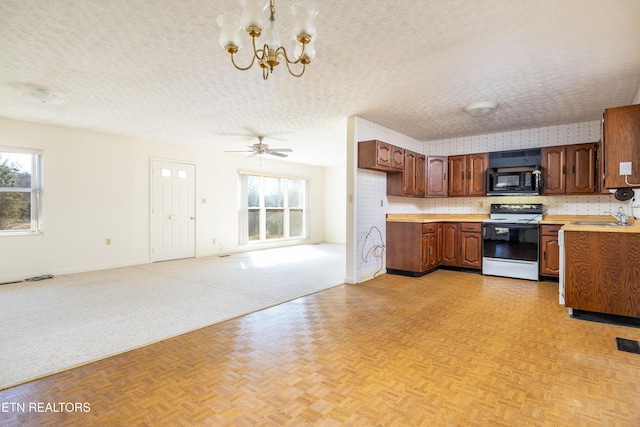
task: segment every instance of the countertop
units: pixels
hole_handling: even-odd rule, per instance
[[[386,214],[386,222],[413,222],[422,223],[445,222],[481,222],[484,220],[489,218],[489,214]]]
[[[612,223],[616,221],[614,218],[608,215],[545,215],[539,224],[546,225],[562,225],[562,230],[569,231],[612,232],[635,233],[640,233],[640,220],[633,222],[634,218],[630,217],[629,219],[632,224],[627,226],[578,225],[572,223],[580,221],[587,221],[591,222],[595,221]],[[489,218],[489,214],[387,214],[386,219],[387,222],[400,222],[423,223],[446,222],[481,222],[485,219]]]

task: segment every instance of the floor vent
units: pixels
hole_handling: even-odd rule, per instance
[[[640,354],[640,346],[638,341],[620,338],[616,338],[617,347],[619,351],[623,351],[638,354]]]

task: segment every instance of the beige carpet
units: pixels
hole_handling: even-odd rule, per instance
[[[63,276],[37,282],[25,282],[0,286],[0,390],[21,383],[139,347],[173,336],[281,303],[343,283],[345,275],[345,246],[335,244],[320,244],[256,251],[222,257],[209,257],[174,261]]]

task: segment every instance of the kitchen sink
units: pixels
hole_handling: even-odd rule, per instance
[[[631,223],[622,224],[615,222],[590,221],[577,221],[579,222],[574,222],[571,224],[578,225],[585,225],[604,226],[629,226],[630,224]]]

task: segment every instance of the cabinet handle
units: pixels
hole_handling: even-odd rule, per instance
[[[465,178],[465,174],[463,171],[461,174],[461,179],[464,180]]]
[[[566,173],[566,167],[564,164],[562,167],[562,174],[565,175]]]
[[[576,164],[572,165],[572,174],[575,174],[575,165]]]
[[[447,178],[447,174],[445,171],[444,175],[444,179],[446,182]]]
[[[543,258],[546,262],[547,257],[546,255],[546,251],[547,250],[543,251]]]

